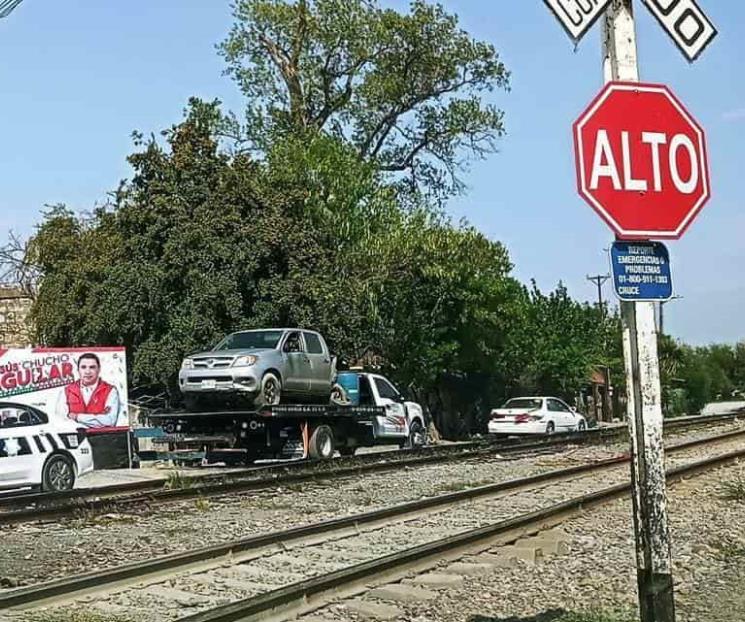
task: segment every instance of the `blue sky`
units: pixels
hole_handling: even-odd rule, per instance
[[[242,100],[232,82],[222,75],[223,63],[213,47],[224,37],[232,21],[227,0],[130,0],[126,2],[25,0],[15,12],[0,22],[0,75],[2,111],[0,115],[0,240],[10,228],[25,235],[33,231],[44,205],[61,202],[79,211],[89,210],[131,172],[124,158],[132,151],[131,131],[156,132],[178,121],[188,96],[219,97],[229,109],[240,110]],[[576,298],[595,299],[595,288],[584,277],[609,270],[604,250],[613,238],[606,226],[576,194],[570,125],[601,86],[599,24],[588,34],[576,50],[541,0],[444,0],[445,7],[459,15],[463,26],[475,36],[493,42],[513,74],[511,93],[496,93],[492,99],[505,110],[508,133],[497,154],[473,165],[466,178],[468,194],[451,202],[450,211],[455,218],[465,217],[487,235],[506,244],[515,264],[515,275],[524,281],[534,277],[542,288],[550,288],[562,279]],[[745,339],[745,191],[745,36],[745,2],[700,0],[721,33],[695,64],[689,65],[644,7],[636,0],[641,78],[646,81],[668,83],[706,130],[710,154],[713,197],[681,241],[670,243],[676,293],[684,297],[665,306],[666,333],[695,344]],[[403,7],[405,2],[390,0],[386,4]],[[604,295],[613,298],[608,284]]]

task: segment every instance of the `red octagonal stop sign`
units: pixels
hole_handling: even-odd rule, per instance
[[[574,124],[574,139],[579,193],[601,216],[621,238],[634,239],[663,238],[679,238],[711,195],[704,132],[679,101],[666,86],[640,83],[610,82],[599,94]]]

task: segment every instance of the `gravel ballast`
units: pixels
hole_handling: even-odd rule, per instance
[[[129,513],[113,513],[59,522],[23,524],[10,527],[0,542],[0,557],[3,561],[0,577],[0,588],[6,589],[141,560],[266,532],[362,512],[451,491],[535,474],[617,455],[627,450],[625,442],[607,446],[575,447],[561,453],[518,459],[501,460],[497,458],[451,462],[334,479],[328,478],[317,483],[272,488],[262,492],[193,500],[148,508]],[[711,435],[716,430],[708,429],[675,436],[675,442]],[[743,424],[715,427],[717,432],[736,429]]]

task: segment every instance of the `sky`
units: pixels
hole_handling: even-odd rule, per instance
[[[131,132],[157,133],[179,121],[188,97],[219,98],[229,110],[241,111],[242,99],[235,84],[223,74],[224,64],[215,49],[232,24],[230,4],[227,0],[130,0],[126,2],[26,0],[0,24],[0,241],[11,230],[29,236],[40,221],[46,205],[62,203],[79,212],[89,211],[131,173],[125,157],[133,151]],[[475,37],[493,43],[512,74],[510,92],[496,92],[489,98],[505,111],[507,131],[496,153],[472,165],[464,177],[468,190],[447,207],[454,220],[464,218],[488,236],[507,245],[519,280],[535,279],[543,290],[564,282],[575,298],[595,300],[598,292],[585,276],[609,272],[606,250],[614,236],[576,192],[571,125],[602,85],[599,23],[576,48],[541,0],[442,0],[446,9],[458,15],[462,26]],[[707,132],[713,196],[681,240],[669,243],[676,294],[682,297],[665,305],[665,332],[690,344],[745,340],[745,190],[745,3],[735,0],[699,1],[720,32],[696,63],[690,65],[640,1],[635,0],[641,80],[668,84]],[[405,8],[402,0],[385,0],[384,5]],[[609,282],[602,293],[615,304]]]

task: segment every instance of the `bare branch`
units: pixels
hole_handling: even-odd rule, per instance
[[[11,230],[8,242],[0,248],[0,284],[18,289],[24,295],[34,298],[40,273],[38,267],[29,260],[28,240],[23,240]]]

